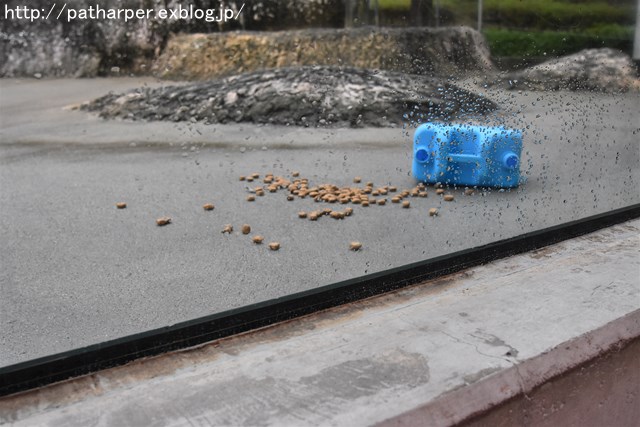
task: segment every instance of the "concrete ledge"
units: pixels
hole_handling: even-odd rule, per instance
[[[640,330],[640,300],[638,296],[639,240],[640,220],[634,220],[530,253],[519,255],[409,288],[181,352],[164,355],[0,400],[0,421],[23,425],[145,425],[153,422],[159,425],[375,425],[452,425],[462,422],[481,422],[495,408],[504,412],[522,407],[519,400],[554,388],[548,385],[572,378],[603,360],[621,378],[623,401],[617,408],[623,412],[638,399],[637,377],[633,377],[627,349],[636,349]],[[612,413],[611,400],[592,402],[590,419],[597,420]],[[555,415],[576,420],[575,407],[556,401],[550,407]],[[581,394],[574,390],[567,398]]]
[[[604,326],[560,345],[538,356],[511,367],[470,386],[449,393],[423,406],[378,424],[380,426],[444,426],[457,424],[464,421],[466,425],[513,425],[527,416],[525,410],[511,411],[502,410],[498,417],[492,413],[501,409],[499,405],[518,406],[515,402],[529,401],[526,406],[535,406],[531,396],[546,385],[565,377],[580,375],[587,365],[603,361],[614,369],[624,369],[629,375],[617,379],[625,389],[629,389],[636,396],[640,394],[640,360],[637,356],[640,345],[640,309],[631,313]],[[526,425],[540,425],[543,418],[547,425],[605,425],[632,426],[632,420],[640,420],[640,408],[636,399],[624,399],[624,394],[618,399],[616,412],[610,412],[613,397],[605,406],[602,401],[595,405],[593,386],[588,389],[574,390],[574,394],[583,394],[580,404],[599,408],[588,415],[577,411],[576,405],[568,405],[563,401],[570,400],[570,394],[565,389],[562,402],[546,402],[549,413],[532,415],[541,420],[531,421]],[[629,360],[622,363],[618,361],[610,362],[616,353]],[[572,424],[567,424],[567,420],[573,420]],[[615,379],[609,376],[609,382]]]

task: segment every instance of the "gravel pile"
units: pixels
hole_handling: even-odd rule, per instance
[[[616,92],[640,89],[640,83],[637,77],[631,58],[622,52],[608,48],[600,49],[586,49],[574,54],[554,59],[526,69],[509,73],[497,83],[502,86],[511,89],[556,90],[562,89],[573,90],[592,90],[610,92]]]
[[[276,69],[242,74],[226,78],[154,89],[142,88],[123,94],[110,94],[83,105],[82,109],[98,113],[103,118],[153,121],[200,122],[211,124],[241,122],[319,127],[359,127],[363,126],[386,127],[400,125],[404,122],[463,119],[481,116],[497,109],[496,104],[482,96],[462,89],[441,79],[380,70],[369,70],[347,67],[319,66]]]

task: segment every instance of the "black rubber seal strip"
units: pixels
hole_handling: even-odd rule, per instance
[[[133,335],[5,367],[0,369],[0,396],[8,395],[123,364],[140,358],[189,347],[254,329],[387,292],[506,257],[533,250],[595,231],[599,229],[640,217],[640,204],[631,206],[473,248],[303,292]]]

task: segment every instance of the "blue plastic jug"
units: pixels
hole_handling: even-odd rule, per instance
[[[509,188],[517,187],[520,181],[520,158],[522,147],[522,135],[520,131],[499,126],[495,127],[452,124],[426,123],[419,126],[414,134],[412,175],[420,181],[428,183],[440,183],[452,185]]]

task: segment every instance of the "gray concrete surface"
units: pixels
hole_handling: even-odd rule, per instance
[[[394,292],[185,351],[142,360],[27,393],[0,399],[0,421],[15,426],[142,426],[254,426],[258,425],[301,426],[312,425],[365,426],[387,421],[391,425],[449,426],[515,397],[532,396],[552,379],[599,357],[640,336],[639,251],[640,220],[635,220],[555,245],[495,262]],[[573,403],[581,398],[581,390],[538,402],[550,416],[572,419]],[[609,403],[606,396],[589,410],[604,420]],[[633,392],[616,405],[633,411]]]
[[[414,185],[410,172],[410,131],[399,129],[328,130],[244,125],[212,126],[159,123],[107,122],[65,107],[111,91],[161,82],[135,79],[85,80],[0,80],[0,330],[0,366],[79,347],[352,278],[640,202],[640,154],[637,114],[640,109],[640,96],[636,93],[618,95],[485,91],[504,107],[500,115],[486,119],[489,124],[500,123],[525,128],[523,171],[528,177],[527,184],[511,192],[487,191],[468,196],[455,189],[456,201],[446,204],[431,189],[427,199],[412,199],[411,210],[396,206],[356,207],[354,216],[341,222],[325,218],[316,223],[298,219],[296,212],[318,208],[311,200],[284,201],[284,193],[268,194],[251,205],[245,201],[247,192],[237,176],[253,172],[285,174],[298,169],[314,183],[330,182],[348,186],[355,174],[381,185],[390,183],[401,188]],[[219,233],[226,223],[251,225],[254,231],[283,245],[277,253],[252,244],[246,236]],[[156,217],[171,215],[174,223],[162,229],[154,225]],[[362,252],[347,251],[351,239],[363,242]],[[426,214],[429,207],[441,208],[441,215],[433,219]],[[213,213],[201,210],[205,201],[217,205]],[[116,211],[115,202],[127,201],[129,208]]]

